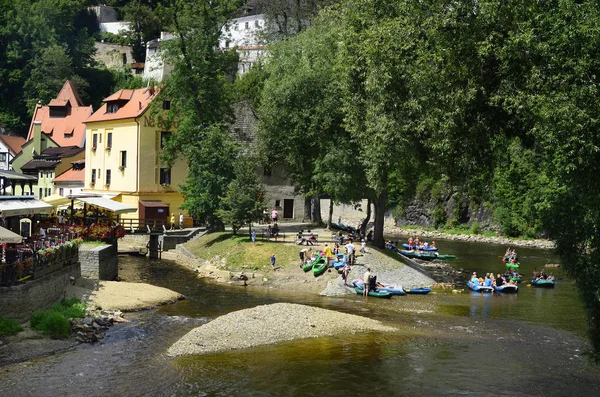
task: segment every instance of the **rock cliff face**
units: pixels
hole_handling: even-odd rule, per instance
[[[491,208],[487,205],[483,203],[477,204],[470,202],[468,198],[456,193],[448,196],[440,202],[439,200],[429,198],[425,199],[415,198],[408,204],[400,216],[396,215],[395,220],[397,225],[415,225],[425,227],[437,227],[445,225],[448,221],[470,225],[474,222],[479,222],[484,229],[497,229],[497,225],[493,224],[493,214]]]

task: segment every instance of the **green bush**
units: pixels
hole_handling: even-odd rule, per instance
[[[444,209],[441,203],[438,203],[433,211],[431,215],[433,224],[436,228],[441,226],[445,224],[447,220],[446,214]]]
[[[76,299],[69,299],[56,304],[48,311],[44,311],[38,310],[33,313],[30,318],[31,327],[36,330],[40,331],[54,338],[66,337],[70,335],[71,329],[69,318],[80,318],[85,316],[85,305]]]
[[[8,319],[0,317],[0,336],[5,336],[14,335],[18,333],[24,329],[20,326],[20,325],[17,320]]]
[[[476,221],[472,223],[470,230],[472,234],[481,234],[482,232],[482,228],[479,222],[477,221]]]

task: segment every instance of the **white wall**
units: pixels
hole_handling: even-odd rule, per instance
[[[120,21],[118,22],[114,22],[100,23],[100,31],[102,32],[106,32],[118,35],[121,34],[121,31],[129,31],[130,29],[130,22]]]

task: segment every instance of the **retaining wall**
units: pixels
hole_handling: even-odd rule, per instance
[[[115,280],[118,276],[118,258],[117,253],[113,245],[104,245],[88,250],[79,250],[79,258],[81,265],[81,273],[82,277],[93,279],[106,280],[110,281]]]
[[[7,287],[0,287],[0,317],[12,318],[22,321],[26,321],[35,310],[47,310],[54,304],[64,299],[66,286],[71,282],[70,277],[79,278],[81,275],[81,268],[79,262],[62,268],[38,279],[31,280],[23,284]]]

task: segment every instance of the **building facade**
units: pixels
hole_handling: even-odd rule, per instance
[[[178,186],[183,183],[187,174],[187,164],[182,160],[177,161],[172,168],[162,162],[160,156],[164,144],[172,133],[154,121],[148,110],[157,93],[152,86],[144,89],[130,90],[120,90],[104,100],[104,105],[86,121],[86,133],[87,137],[84,192],[98,194],[111,197],[115,200],[138,209],[135,213],[122,214],[122,219],[166,219],[171,213],[178,212],[184,198],[178,191]],[[162,105],[163,109],[168,109],[171,104],[166,101]]]
[[[12,170],[13,168],[11,162],[16,155],[22,150],[22,147],[26,140],[22,137],[5,134],[0,134],[0,170]]]

